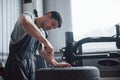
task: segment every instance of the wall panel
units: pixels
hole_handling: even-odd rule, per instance
[[[48,40],[50,41],[54,48],[55,52],[59,52],[59,49],[65,47],[66,43],[65,45],[65,32],[68,31],[72,31],[72,27],[71,16],[71,1],[69,0],[43,0],[43,2],[44,6],[43,4],[44,12],[45,14],[46,12],[54,10],[60,12],[61,13],[63,18],[63,22],[61,27],[59,30],[59,28],[55,30],[52,30],[48,31],[49,35],[48,36]]]
[[[15,23],[19,16],[20,16],[21,12],[21,0],[0,0],[0,61],[4,61],[5,60],[6,61],[8,53],[9,53],[9,49],[10,35],[13,29]]]
[[[0,7],[0,52],[2,52],[2,7]],[[2,0],[0,0],[0,6],[2,6]]]

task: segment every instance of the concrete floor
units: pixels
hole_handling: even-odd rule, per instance
[[[120,77],[112,77],[110,78],[102,78],[99,80],[120,80]],[[5,79],[1,79],[3,78],[0,76],[0,80],[3,80]]]
[[[120,80],[120,77],[112,77],[110,78],[102,78],[99,80]]]

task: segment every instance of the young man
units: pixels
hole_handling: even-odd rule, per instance
[[[35,70],[34,59],[34,55],[36,52],[37,49],[39,53],[47,62],[48,62],[55,67],[71,67],[71,65],[63,62],[59,63],[54,59],[54,49],[52,45],[50,43],[45,37],[44,34],[45,36],[44,30],[49,30],[59,28],[61,27],[62,21],[61,15],[57,12],[56,11],[52,11],[47,13],[43,16],[41,17],[34,17],[32,13],[28,12],[22,14],[16,23],[13,31],[11,35],[11,39],[9,49],[9,55],[5,66],[4,75],[4,80],[35,80]]]

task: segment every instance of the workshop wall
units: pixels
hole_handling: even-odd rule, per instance
[[[21,12],[21,0],[0,0],[0,61],[4,61],[4,58],[6,60],[8,53],[9,47],[10,35],[12,30],[14,26],[15,21],[16,21],[19,16]]]
[[[60,29],[56,29],[51,31],[48,31],[48,40],[50,41],[54,48],[55,52],[59,52],[59,49],[63,47],[65,47],[65,32],[68,31],[72,31],[72,27],[71,16],[71,1],[69,0],[43,0],[43,9],[44,13],[45,13],[49,11],[53,10],[57,11],[61,13],[63,18],[63,23]]]

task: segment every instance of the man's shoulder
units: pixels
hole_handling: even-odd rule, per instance
[[[34,14],[33,13],[29,11],[26,11],[22,14],[25,15],[26,15],[32,18],[34,18]]]
[[[33,14],[33,13],[29,11],[25,11],[25,12],[22,13],[24,14]]]

